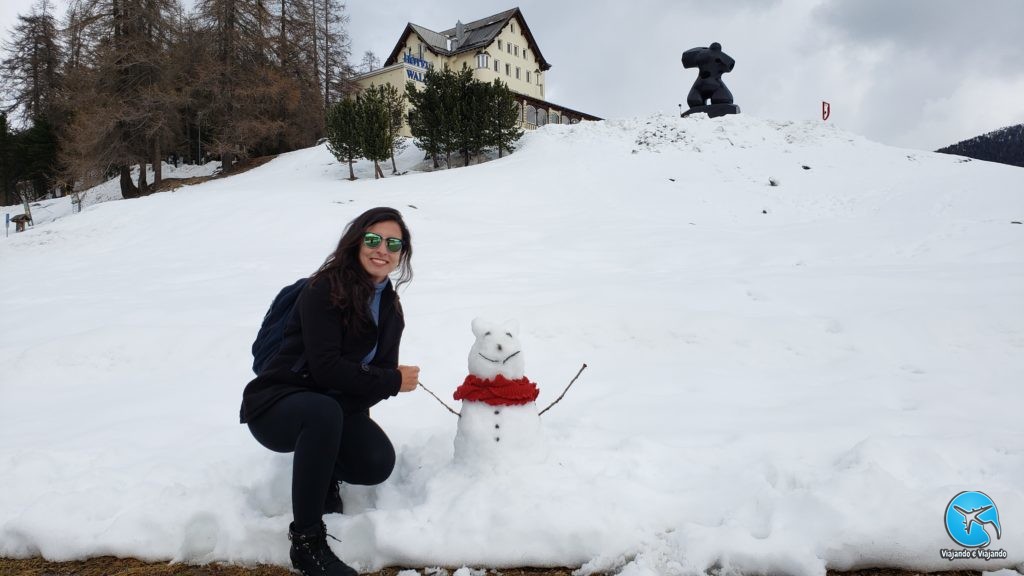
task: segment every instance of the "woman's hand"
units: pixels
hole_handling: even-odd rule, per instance
[[[401,375],[401,383],[400,392],[408,392],[413,390],[419,385],[419,376],[420,368],[417,366],[398,365],[398,369]]]

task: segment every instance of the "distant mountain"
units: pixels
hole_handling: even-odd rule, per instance
[[[937,152],[965,156],[976,159],[1024,167],[1024,123],[1013,126],[1005,127],[937,150]]]

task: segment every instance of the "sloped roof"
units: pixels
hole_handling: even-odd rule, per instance
[[[448,51],[448,41],[446,37],[436,32],[415,24],[409,23],[408,26],[419,35],[424,42],[439,51]],[[407,35],[403,34],[403,38]]]
[[[540,70],[548,70],[551,66],[544,58],[524,18],[518,7],[462,25],[464,37],[462,44],[457,44],[457,26],[441,32],[437,32],[409,22],[398,40],[392,52],[383,65],[387,66],[397,62],[406,38],[410,32],[416,33],[430,51],[442,56],[449,56],[486,47],[490,45],[509,21],[514,18],[518,21],[523,34],[527,39],[530,49],[538,61]]]

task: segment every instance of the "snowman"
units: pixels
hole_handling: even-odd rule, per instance
[[[491,465],[535,462],[543,459],[545,450],[537,407],[535,401],[539,393],[538,387],[524,376],[524,359],[518,336],[518,323],[514,320],[499,324],[476,317],[472,322],[472,330],[476,339],[469,353],[468,362],[469,375],[454,393],[454,399],[463,401],[454,444],[454,462],[475,465],[486,463]]]

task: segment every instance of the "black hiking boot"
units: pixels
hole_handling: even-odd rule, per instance
[[[294,523],[289,525],[289,538],[291,542],[290,557],[294,568],[298,570],[303,576],[358,576],[358,572],[340,560],[333,552],[328,545],[325,525],[321,521],[319,525],[298,533],[294,528]]]
[[[334,513],[339,514],[343,514],[343,502],[340,495],[340,486],[338,482],[332,480],[328,490],[324,505],[324,513],[329,514]]]

